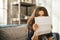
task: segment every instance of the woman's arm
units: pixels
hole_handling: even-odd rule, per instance
[[[38,27],[38,26],[35,22],[33,25],[34,34],[31,39],[32,40],[38,40],[38,34],[37,36],[35,32]]]
[[[31,39],[32,40],[38,40],[38,35],[36,35],[35,32]]]

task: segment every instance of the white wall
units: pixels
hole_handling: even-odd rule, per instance
[[[7,24],[7,8],[8,4],[7,6],[8,0],[4,0],[4,6],[3,4],[4,8],[3,10],[4,16],[4,24],[8,25]]]
[[[48,12],[50,17],[52,15],[52,11],[51,13],[52,9],[52,5],[50,4],[52,4],[52,0],[36,0],[36,5],[38,6],[42,6],[46,7],[46,8]]]
[[[53,21],[53,32],[57,32],[60,33],[60,5],[59,7],[60,3],[60,0],[53,0],[52,3],[52,13],[53,17],[52,15],[53,19],[52,17]]]
[[[4,23],[3,22],[3,10],[2,12],[3,8],[3,2],[4,1],[0,0],[0,6],[1,4],[0,9],[0,24]]]

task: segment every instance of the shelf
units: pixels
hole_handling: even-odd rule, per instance
[[[11,18],[11,24],[13,23],[14,24],[16,22],[17,25],[19,23],[20,24],[26,23],[29,18],[26,17],[26,16],[29,16],[29,14],[28,14],[28,9],[29,9],[29,7],[35,7],[37,5],[33,3],[28,3],[28,2],[18,2],[19,1],[11,2],[11,12],[13,14],[14,13],[14,10],[15,10],[14,7],[16,6],[16,7],[18,7],[18,10],[16,9],[18,11],[19,15],[18,16],[20,16],[20,12],[21,10],[20,9],[21,9],[22,5],[26,10],[25,11],[26,11],[26,14],[23,14],[26,15],[24,18],[22,17],[23,15],[21,17],[18,17],[18,18]],[[12,8],[14,8],[12,9]],[[14,9],[14,10],[13,10]]]
[[[31,6],[35,6],[35,4],[31,3],[20,2],[21,7],[22,6],[25,6],[30,7]],[[17,6],[20,4],[17,2],[13,2],[10,4]]]
[[[35,6],[35,4],[30,3],[20,2],[21,4],[21,6],[27,6],[27,7],[31,6]]]
[[[12,18],[13,21],[18,21],[20,19],[18,18]]]
[[[11,3],[13,5],[15,5],[19,3],[16,1]]]

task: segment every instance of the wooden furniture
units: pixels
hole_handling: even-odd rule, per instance
[[[17,22],[19,24],[25,24],[27,21],[27,17],[29,16],[28,13],[28,8],[30,7],[34,7],[35,5],[35,0],[24,0],[26,1],[22,0],[18,0],[10,3],[12,4],[9,6],[11,6],[10,11],[11,9],[11,15],[10,13],[11,17],[11,21],[10,19],[11,24],[17,24],[16,23]],[[27,13],[22,14],[21,11],[21,7],[24,7],[25,9],[24,11],[23,9],[23,13],[25,11]],[[23,1],[24,1],[24,2],[23,3]],[[13,23],[13,22],[14,22],[14,23]]]

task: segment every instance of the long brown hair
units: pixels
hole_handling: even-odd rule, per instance
[[[31,20],[35,19],[33,18],[39,16],[38,12],[40,11],[44,11],[44,15],[42,16],[48,16],[48,13],[46,8],[44,7],[37,7],[33,12],[31,16],[27,22],[27,25],[33,21]]]
[[[35,12],[35,17],[39,16],[38,12],[40,11],[44,11],[44,15],[42,16],[48,16],[48,12],[47,12],[46,8],[42,7],[38,7]]]

